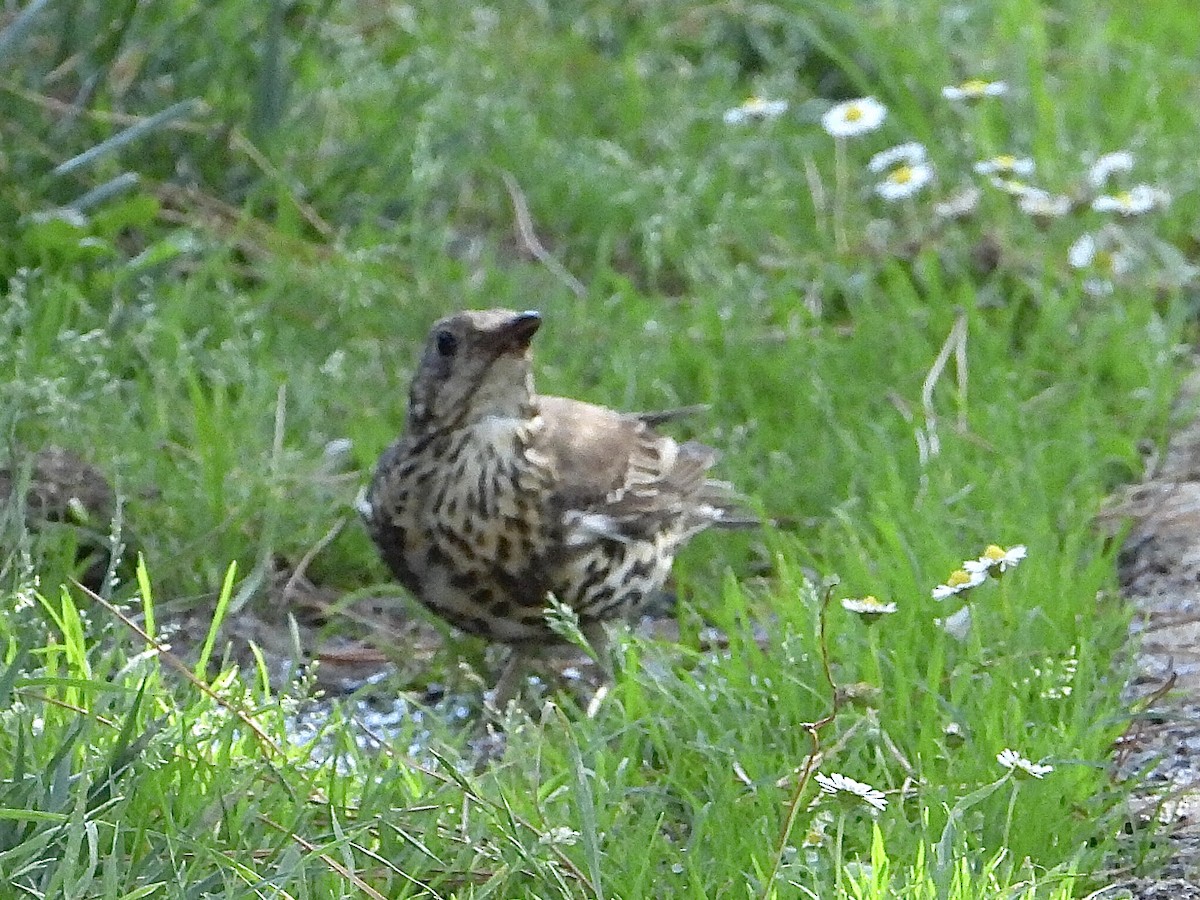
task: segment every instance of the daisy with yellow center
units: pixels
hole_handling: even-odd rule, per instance
[[[887,804],[887,799],[883,793],[869,785],[836,773],[830,776],[818,773],[815,779],[823,794],[848,803],[863,802],[877,812],[885,811]]]
[[[865,97],[847,101],[834,105],[822,117],[822,124],[827,133],[836,138],[852,137],[871,132],[879,128],[886,118],[887,110],[885,106],[873,97]]]
[[[1020,563],[1027,556],[1027,548],[1023,545],[1016,545],[1007,550],[995,544],[988,546],[982,555],[975,560],[964,561],[963,567],[968,573],[991,574],[1002,574]]]
[[[739,125],[757,121],[769,121],[777,118],[787,111],[788,103],[784,100],[768,100],[758,96],[752,96],[737,107],[731,108],[724,113],[723,119],[726,124],[733,125]]]
[[[942,88],[942,96],[950,101],[969,102],[976,102],[985,98],[1002,96],[1008,92],[1008,84],[1003,81],[990,82],[977,78],[968,80],[958,85],[946,86]]]
[[[897,605],[893,602],[883,602],[871,595],[860,598],[846,598],[841,601],[841,606],[849,612],[857,614],[868,624],[885,615],[897,612]]]
[[[1015,197],[1022,197],[1038,189],[1018,178],[1012,177],[1002,177],[993,175],[989,177],[989,181],[994,188]]]
[[[878,153],[869,161],[868,168],[873,173],[887,173],[884,179],[875,186],[875,192],[885,200],[892,202],[913,196],[933,179],[933,169],[926,159],[926,149],[921,143],[908,142]]]
[[[1096,197],[1092,204],[1092,209],[1098,212],[1114,212],[1126,217],[1144,214],[1158,208],[1163,208],[1170,204],[1170,194],[1164,190],[1150,185],[1141,184],[1113,195],[1103,195]]]
[[[1083,290],[1093,296],[1103,296],[1113,293],[1114,283],[1132,268],[1133,262],[1122,232],[1115,226],[1110,225],[1095,233],[1084,233],[1068,249],[1068,262],[1071,267],[1085,274]]]
[[[986,577],[984,573],[967,571],[964,567],[951,573],[946,582],[935,587],[931,592],[933,599],[940,600],[968,590],[982,584]]]
[[[814,815],[802,843],[802,847],[806,849],[814,849],[823,846],[827,840],[827,833],[829,826],[833,824],[833,817],[831,811],[823,810]]]
[[[1025,157],[1018,157],[1008,154],[1004,154],[976,162],[973,167],[975,172],[982,175],[1002,175],[1027,177],[1034,172],[1035,164],[1031,158]]]

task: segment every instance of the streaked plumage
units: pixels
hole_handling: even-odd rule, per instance
[[[395,577],[432,611],[465,631],[524,650],[559,641],[545,622],[547,592],[576,611],[588,637],[598,634],[598,623],[632,615],[663,585],[679,546],[707,526],[743,522],[735,513],[731,487],[707,477],[717,452],[696,442],[679,443],[652,428],[670,414],[625,414],[576,400],[534,394],[529,343],[542,321],[536,312],[464,311],[434,324],[412,382],[406,432],[382,457],[360,507],[370,533]]]

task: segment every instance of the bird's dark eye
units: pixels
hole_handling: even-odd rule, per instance
[[[438,353],[443,357],[450,357],[454,355],[458,346],[458,341],[454,334],[448,331],[443,330],[438,332],[436,336],[436,344]]]

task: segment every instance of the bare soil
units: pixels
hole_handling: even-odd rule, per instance
[[[1141,844],[1166,863],[1157,877],[1119,881],[1103,892],[1104,897],[1130,896],[1142,900],[1200,900],[1200,416],[1200,370],[1187,381],[1177,406],[1177,427],[1162,458],[1151,463],[1145,481],[1130,489],[1108,517],[1111,521],[1133,521],[1121,554],[1120,575],[1123,593],[1134,608],[1130,645],[1135,664],[1127,693],[1138,716],[1116,751],[1117,774],[1142,780],[1134,799],[1131,846],[1136,845],[1139,828],[1154,836]]]

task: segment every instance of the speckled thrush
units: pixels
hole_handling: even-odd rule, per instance
[[[514,655],[496,691],[495,703],[502,706],[516,686],[520,655],[562,640],[547,625],[548,593],[575,611],[587,639],[602,646],[604,621],[631,617],[663,585],[677,551],[688,539],[710,525],[745,524],[730,485],[707,477],[717,451],[696,442],[680,443],[652,429],[667,416],[627,414],[584,402],[534,393],[530,343],[542,320],[538,312],[465,311],[437,321],[429,334],[411,386],[406,431],[382,456],[359,506],[371,536],[394,576],[430,610],[464,631],[512,646]]]

